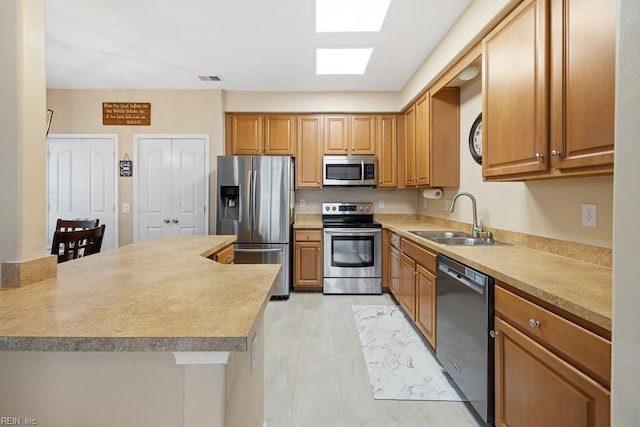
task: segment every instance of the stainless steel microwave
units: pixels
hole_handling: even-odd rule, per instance
[[[323,156],[323,186],[376,186],[377,182],[377,160],[375,155],[364,155],[360,156]]]

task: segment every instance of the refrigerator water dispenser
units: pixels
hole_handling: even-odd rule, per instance
[[[221,219],[228,220],[239,220],[239,186],[220,186],[220,195],[223,208],[222,211],[222,215]]]

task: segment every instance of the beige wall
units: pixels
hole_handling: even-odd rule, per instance
[[[50,133],[100,133],[117,134],[119,139],[119,159],[123,159],[126,152],[133,159],[133,134],[208,134],[210,138],[210,203],[209,228],[212,235],[215,228],[215,194],[216,156],[224,154],[223,129],[222,92],[218,90],[62,90],[48,89],[47,94],[47,104],[55,113]],[[102,126],[102,102],[151,102],[151,126]],[[131,243],[133,239],[133,178],[118,178],[119,196],[119,246]],[[130,214],[122,214],[121,203],[130,203]],[[137,165],[133,164],[134,172]]]
[[[0,262],[25,260],[44,256],[46,247],[45,238],[45,135],[46,129],[45,120],[44,27],[44,6],[41,0],[9,0],[0,2],[0,45],[4,60],[0,65],[0,201]]]
[[[472,0],[457,21],[437,45],[403,88],[400,94],[398,108],[402,109],[409,104],[425,87],[430,86],[442,71],[452,66],[463,51],[475,45],[480,38],[479,36],[491,28],[521,0]]]
[[[398,92],[303,92],[225,92],[225,111],[234,112],[391,112],[398,111]]]
[[[374,212],[377,214],[415,214],[417,205],[417,190],[413,189],[393,190],[383,190],[368,188],[359,188],[342,188],[315,190],[311,189],[307,190],[298,190],[296,193],[296,213],[311,214],[319,214],[321,211],[321,204],[324,202],[370,202],[374,203]],[[304,199],[305,207],[300,206],[300,201]],[[380,202],[384,204],[380,208]]]
[[[640,180],[640,167],[638,169],[640,124],[637,117],[640,110],[640,85],[637,80],[640,73],[640,3],[636,0],[618,0],[618,37],[616,74],[616,127],[614,215],[614,263],[612,382],[612,403],[613,427],[638,425],[640,418],[640,408],[638,397],[640,346],[638,342],[638,325],[640,321],[640,288],[639,284],[640,270],[638,259],[640,252],[640,200],[637,196],[637,187]]]
[[[444,201],[453,197],[458,190],[472,193],[477,199],[478,218],[484,220],[485,225],[525,233],[603,247],[612,248],[613,194],[613,177],[580,178],[529,182],[500,183],[496,182],[482,182],[482,167],[474,162],[470,155],[468,147],[468,135],[473,122],[482,109],[482,96],[481,77],[479,76],[461,89],[460,128],[460,186],[456,188],[444,188],[445,196],[440,200],[429,200],[425,209],[423,198],[419,203],[421,213],[470,223],[472,219],[471,203],[466,197],[456,202],[455,212],[450,214],[444,210]],[[581,225],[582,203],[595,203],[597,207],[597,227],[586,227]]]

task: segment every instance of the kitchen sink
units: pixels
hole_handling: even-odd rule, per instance
[[[470,234],[462,232],[444,231],[410,231],[411,233],[440,244],[446,245],[469,246],[483,246],[499,244],[506,244],[495,240],[476,237],[472,237]]]
[[[471,235],[467,233],[462,232],[446,231],[409,231],[412,233],[421,237],[428,239],[440,239],[445,238],[443,239],[456,238],[464,238],[471,237]]]

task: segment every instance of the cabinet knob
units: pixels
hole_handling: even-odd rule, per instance
[[[380,178],[379,183],[382,183],[382,180]]]
[[[489,334],[491,338],[495,338],[499,335],[499,331],[490,330],[489,333]]]
[[[539,327],[540,326],[540,322],[536,320],[532,319],[529,320],[529,325],[533,328]]]
[[[170,219],[169,218],[165,218],[164,217],[163,222],[166,224],[170,223]]]
[[[344,151],[348,151],[348,147],[346,147],[345,146]]]
[[[561,152],[557,150],[552,150],[551,153],[552,156],[560,156],[561,154]]]
[[[320,182],[321,181],[317,180],[317,184],[320,184]]]
[[[269,151],[269,148],[267,147],[265,147],[265,151]]]
[[[544,158],[543,157],[543,154],[541,153],[535,153],[535,158],[540,159]]]

